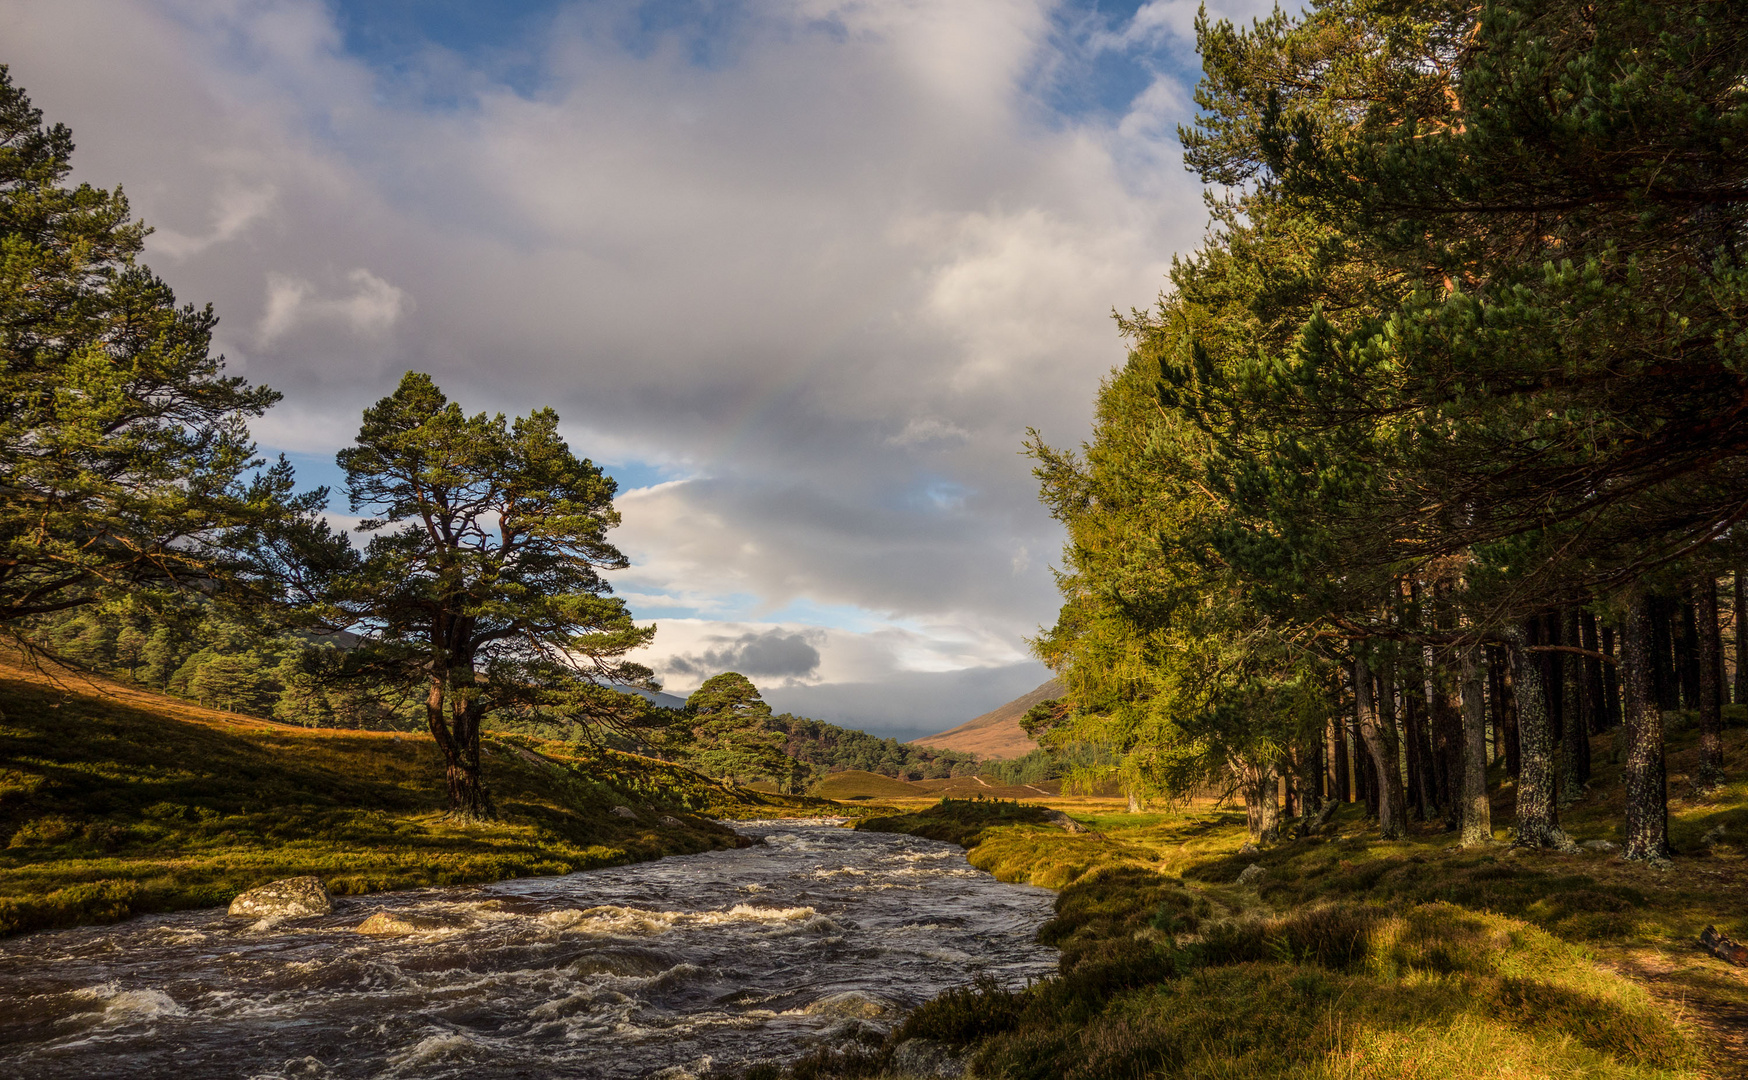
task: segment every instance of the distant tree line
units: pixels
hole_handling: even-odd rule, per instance
[[[1420,819],[1453,829],[1467,846],[1491,838],[1488,765],[1499,760],[1510,774],[1518,845],[1567,848],[1560,808],[1584,797],[1592,735],[1611,730],[1626,789],[1621,836],[1628,859],[1668,858],[1666,725],[1692,722],[1700,732],[1691,789],[1706,793],[1722,778],[1723,613],[1741,613],[1740,571],[1748,564],[1748,198],[1747,6],[1701,0],[1485,0],[1481,3],[1326,1],[1297,16],[1279,11],[1247,28],[1199,18],[1199,116],[1179,134],[1215,212],[1209,240],[1173,265],[1161,303],[1119,320],[1132,354],[1098,393],[1094,438],[1076,452],[1030,440],[1045,503],[1067,528],[1060,618],[1034,645],[1068,690],[1037,731],[1043,745],[1103,744],[1131,798],[1176,797],[1212,783],[1241,794],[1259,838],[1331,798],[1362,798],[1387,838]]]

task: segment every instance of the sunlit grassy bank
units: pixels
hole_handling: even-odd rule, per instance
[[[465,825],[445,820],[442,759],[428,737],[302,729],[209,710],[150,693],[64,673],[56,679],[9,665],[0,676],[0,934],[124,918],[134,913],[224,904],[239,892],[273,879],[313,873],[337,895],[554,874],[735,845],[735,835],[708,818],[820,812],[831,804],[727,789],[692,772],[651,760],[517,736],[486,739],[485,773],[501,818],[485,825]],[[634,820],[611,813],[615,805],[634,810]]]
[[[1062,949],[1060,977],[1012,994],[989,984],[953,992],[917,1009],[884,1047],[812,1058],[789,1070],[796,1077],[895,1076],[893,1048],[908,1039],[933,1039],[967,1056],[977,1076],[1018,1078],[1322,1077],[1718,1077],[1746,1075],[1741,1039],[1748,1034],[1748,975],[1698,950],[1693,940],[1708,923],[1739,939],[1748,935],[1748,783],[1697,797],[1685,789],[1690,734],[1676,732],[1671,749],[1672,830],[1681,856],[1667,869],[1624,863],[1612,852],[1587,849],[1576,855],[1515,851],[1504,844],[1463,852],[1437,825],[1421,825],[1404,841],[1379,842],[1357,806],[1344,807],[1327,832],[1246,852],[1242,812],[1206,806],[1173,813],[1068,812],[1089,831],[1070,834],[1038,806],[957,800],[858,824],[961,842],[973,864],[1004,879],[1060,889],[1055,916],[1039,936]],[[1576,840],[1618,840],[1619,793],[1607,735],[1594,744],[1597,775],[1589,791],[1563,814]],[[1507,785],[1496,800],[1498,838],[1508,835],[1511,795]],[[1748,758],[1743,731],[1730,731],[1728,761]]]

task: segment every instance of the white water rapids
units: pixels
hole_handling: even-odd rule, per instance
[[[908,1007],[983,973],[1011,986],[1052,972],[1057,954],[1033,941],[1054,899],[1047,890],[1003,884],[969,866],[958,847],[906,836],[851,831],[826,824],[776,821],[740,824],[754,846],[566,876],[336,900],[335,914],[318,919],[249,923],[213,910],[138,918],[115,926],[40,933],[0,943],[0,1075],[25,1080],[104,1077],[247,1080],[271,1078],[683,1078],[715,1065],[793,1058],[814,1048],[882,1034]],[[400,937],[367,937],[354,928],[379,909],[431,928]]]

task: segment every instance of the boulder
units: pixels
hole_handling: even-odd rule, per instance
[[[1252,863],[1238,875],[1237,883],[1244,886],[1252,886],[1266,876],[1267,871],[1258,864]]]
[[[925,1039],[911,1039],[899,1044],[894,1050],[892,1058],[892,1071],[902,1076],[922,1078],[956,1078],[964,1076],[966,1069],[965,1061],[942,1043]]]
[[[659,821],[661,825],[673,828],[684,827],[686,823],[672,815],[662,815]]]
[[[1260,850],[1256,844],[1248,840],[1242,844],[1239,850],[1239,854],[1250,855],[1259,853]]]
[[[621,806],[615,806],[608,812],[617,817],[632,820],[637,820],[637,813],[627,806],[619,805]]]
[[[1088,828],[1061,811],[1052,810],[1047,813],[1047,820],[1071,834],[1080,834],[1089,832]]]
[[[326,915],[333,911],[333,901],[318,877],[305,876],[275,881],[243,893],[235,898],[228,909],[228,915],[258,919],[267,917],[298,918]]]
[[[1583,842],[1581,846],[1586,849],[1599,852],[1610,852],[1617,849],[1617,845],[1612,842],[1605,839],[1595,839]]]

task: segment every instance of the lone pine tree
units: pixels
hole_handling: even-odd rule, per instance
[[[628,561],[605,537],[620,520],[611,503],[617,484],[589,461],[577,458],[557,431],[559,416],[549,407],[508,422],[503,416],[467,415],[424,374],[408,373],[394,392],[366,410],[354,446],[339,453],[351,509],[372,514],[358,528],[374,535],[352,566],[334,577],[323,598],[335,616],[364,639],[347,666],[353,672],[423,688],[428,726],[446,760],[450,812],[465,819],[490,815],[491,802],[480,772],[480,724],[491,709],[550,710],[564,720],[611,716],[631,699],[608,684],[649,684],[650,671],[623,658],[652,639],[655,627],[638,627],[599,571],[625,567]]]

